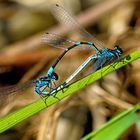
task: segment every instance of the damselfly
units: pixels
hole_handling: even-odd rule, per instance
[[[5,97],[14,92],[23,90],[32,85],[34,85],[34,86],[36,93],[42,96],[52,95],[56,90],[53,90],[52,85],[55,85],[55,81],[58,80],[58,75],[55,71],[55,67],[56,67],[58,63],[68,51],[74,48],[79,46],[81,48],[82,45],[85,45],[91,47],[95,50],[97,54],[94,54],[91,56],[81,65],[79,67],[64,83],[61,87],[62,88],[66,85],[82,70],[83,70],[86,65],[94,59],[95,60],[94,67],[97,69],[118,59],[122,56],[123,52],[121,48],[119,46],[115,46],[113,50],[108,48],[107,47],[103,49],[98,49],[101,48],[103,46],[101,42],[99,41],[85,30],[86,29],[81,28],[79,25],[69,13],[62,7],[57,4],[55,6],[56,15],[59,15],[60,18],[59,19],[61,18],[61,22],[65,24],[69,24],[70,26],[78,28],[85,39],[87,41],[75,41],[68,39],[65,38],[65,39],[55,34],[46,33],[43,37],[44,41],[49,44],[55,47],[60,47],[62,48],[67,46],[70,45],[67,49],[66,47],[64,51],[49,69],[47,73],[47,76],[42,77],[35,80],[32,80],[20,85],[16,85],[0,89],[0,97],[1,95]],[[49,91],[46,91],[46,88],[49,88]],[[60,88],[59,86],[58,89]]]
[[[87,59],[84,63],[80,65],[76,71],[60,86],[63,87],[62,85],[66,85],[82,70],[88,65],[88,63],[92,61],[93,60],[95,60],[95,62],[93,65],[95,69],[98,69],[104,66],[105,65],[109,64],[114,61],[118,60],[123,54],[123,51],[121,47],[117,45],[114,46],[114,49],[110,49],[106,47],[105,46],[102,42],[99,41],[94,37],[78,24],[74,18],[62,7],[60,5],[56,4],[53,9],[54,9],[55,15],[60,22],[66,26],[69,26],[70,29],[75,28],[79,30],[85,41],[76,41],[65,38],[62,37],[56,34],[48,33],[43,36],[43,41],[55,47],[59,48],[63,48],[65,49],[61,56],[57,59],[53,66],[55,67],[56,65],[65,54],[71,49],[77,47],[82,48],[82,45],[85,45],[93,48],[96,52],[96,54],[94,54]],[[69,45],[69,47],[67,48],[65,47]],[[52,94],[54,92],[53,90]]]

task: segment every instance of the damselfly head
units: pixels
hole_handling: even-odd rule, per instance
[[[119,45],[115,45],[114,47],[114,51],[119,55],[117,56],[122,56],[123,54],[123,50]]]

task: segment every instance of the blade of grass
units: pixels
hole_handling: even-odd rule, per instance
[[[106,75],[120,68],[137,59],[140,58],[140,50],[138,50],[125,57],[120,61],[119,62],[115,62],[111,65],[114,67],[108,66],[107,66],[84,78],[72,84],[67,88],[64,89],[64,94],[62,91],[58,91],[57,94],[57,98],[50,96],[46,101],[47,106],[50,106],[55,103],[67,96],[72,94],[76,92],[90,84],[96,81]],[[7,115],[2,118],[0,118],[0,133],[1,133],[17,124],[22,121],[32,116],[40,111],[45,108],[46,108],[46,106],[42,100],[40,99],[20,109]],[[114,68],[115,66],[115,70]]]
[[[88,139],[95,140],[114,140],[119,138],[123,132],[127,130],[131,125],[140,120],[140,115],[137,113],[136,112],[140,110],[140,104],[138,104],[134,106],[133,107],[122,112],[118,115],[112,119],[100,128],[96,130],[95,130],[87,135],[80,140],[90,140]]]

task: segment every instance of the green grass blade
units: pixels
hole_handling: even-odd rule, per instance
[[[109,66],[107,66],[86,77],[72,84],[67,88],[64,89],[64,93],[61,92],[63,91],[58,91],[57,94],[57,98],[55,98],[52,96],[49,97],[46,102],[47,106],[50,106],[55,103],[67,96],[68,96],[76,92],[90,84],[96,81],[106,75],[118,69],[139,58],[140,58],[140,50],[134,52],[127,56],[122,59],[122,61],[118,62],[114,62],[112,65],[113,67]],[[42,110],[42,109],[46,108],[46,106],[42,100],[40,99],[28,105],[14,112],[9,114],[6,116],[2,118],[0,118],[0,133],[1,133],[26,119]],[[57,99],[58,97],[59,99],[59,100]],[[115,67],[115,69],[113,68],[114,67]]]
[[[100,128],[90,133],[86,136],[81,139],[82,140],[90,140],[88,139],[95,140],[114,140],[119,138],[123,132],[127,130],[131,125],[140,120],[140,115],[137,113],[136,112],[140,110],[140,104],[138,104],[133,107],[124,111],[112,119]]]

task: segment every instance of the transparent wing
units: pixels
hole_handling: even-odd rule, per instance
[[[61,48],[64,49],[69,47],[75,44],[76,44],[77,41],[72,40],[67,38],[65,38],[59,35],[51,33],[45,33],[42,37],[43,42],[44,42],[52,46],[57,48]],[[87,49],[91,48],[89,46],[91,45],[87,45],[83,44],[81,45],[76,47],[76,48],[81,49],[89,48]]]
[[[101,56],[103,57],[98,58],[95,62],[93,66],[94,66],[96,70],[111,63],[117,60],[117,57],[105,56]]]
[[[100,57],[102,58],[98,58],[93,65],[93,66],[96,70],[100,68],[105,64],[107,60],[106,61],[106,57]]]
[[[13,98],[18,94],[20,94],[20,92],[28,88],[34,84],[33,81],[33,80],[27,82],[26,83],[9,86],[1,88],[0,89],[0,103],[2,103],[12,101]]]
[[[44,42],[54,47],[59,48],[65,48],[69,46],[71,46],[76,43],[75,41],[65,38],[62,37],[62,36],[55,34],[49,33],[45,33],[42,38],[43,42]]]
[[[106,47],[103,42],[102,42],[98,40],[92,35],[83,28],[81,27],[79,23],[75,20],[73,16],[68,13],[63,7],[57,4],[52,6],[54,7],[52,8],[53,10],[54,15],[58,20],[58,21],[66,26],[69,26],[71,30],[78,29],[79,32],[82,36],[85,41],[90,41],[94,42],[94,43],[97,47],[101,49],[106,48]]]

